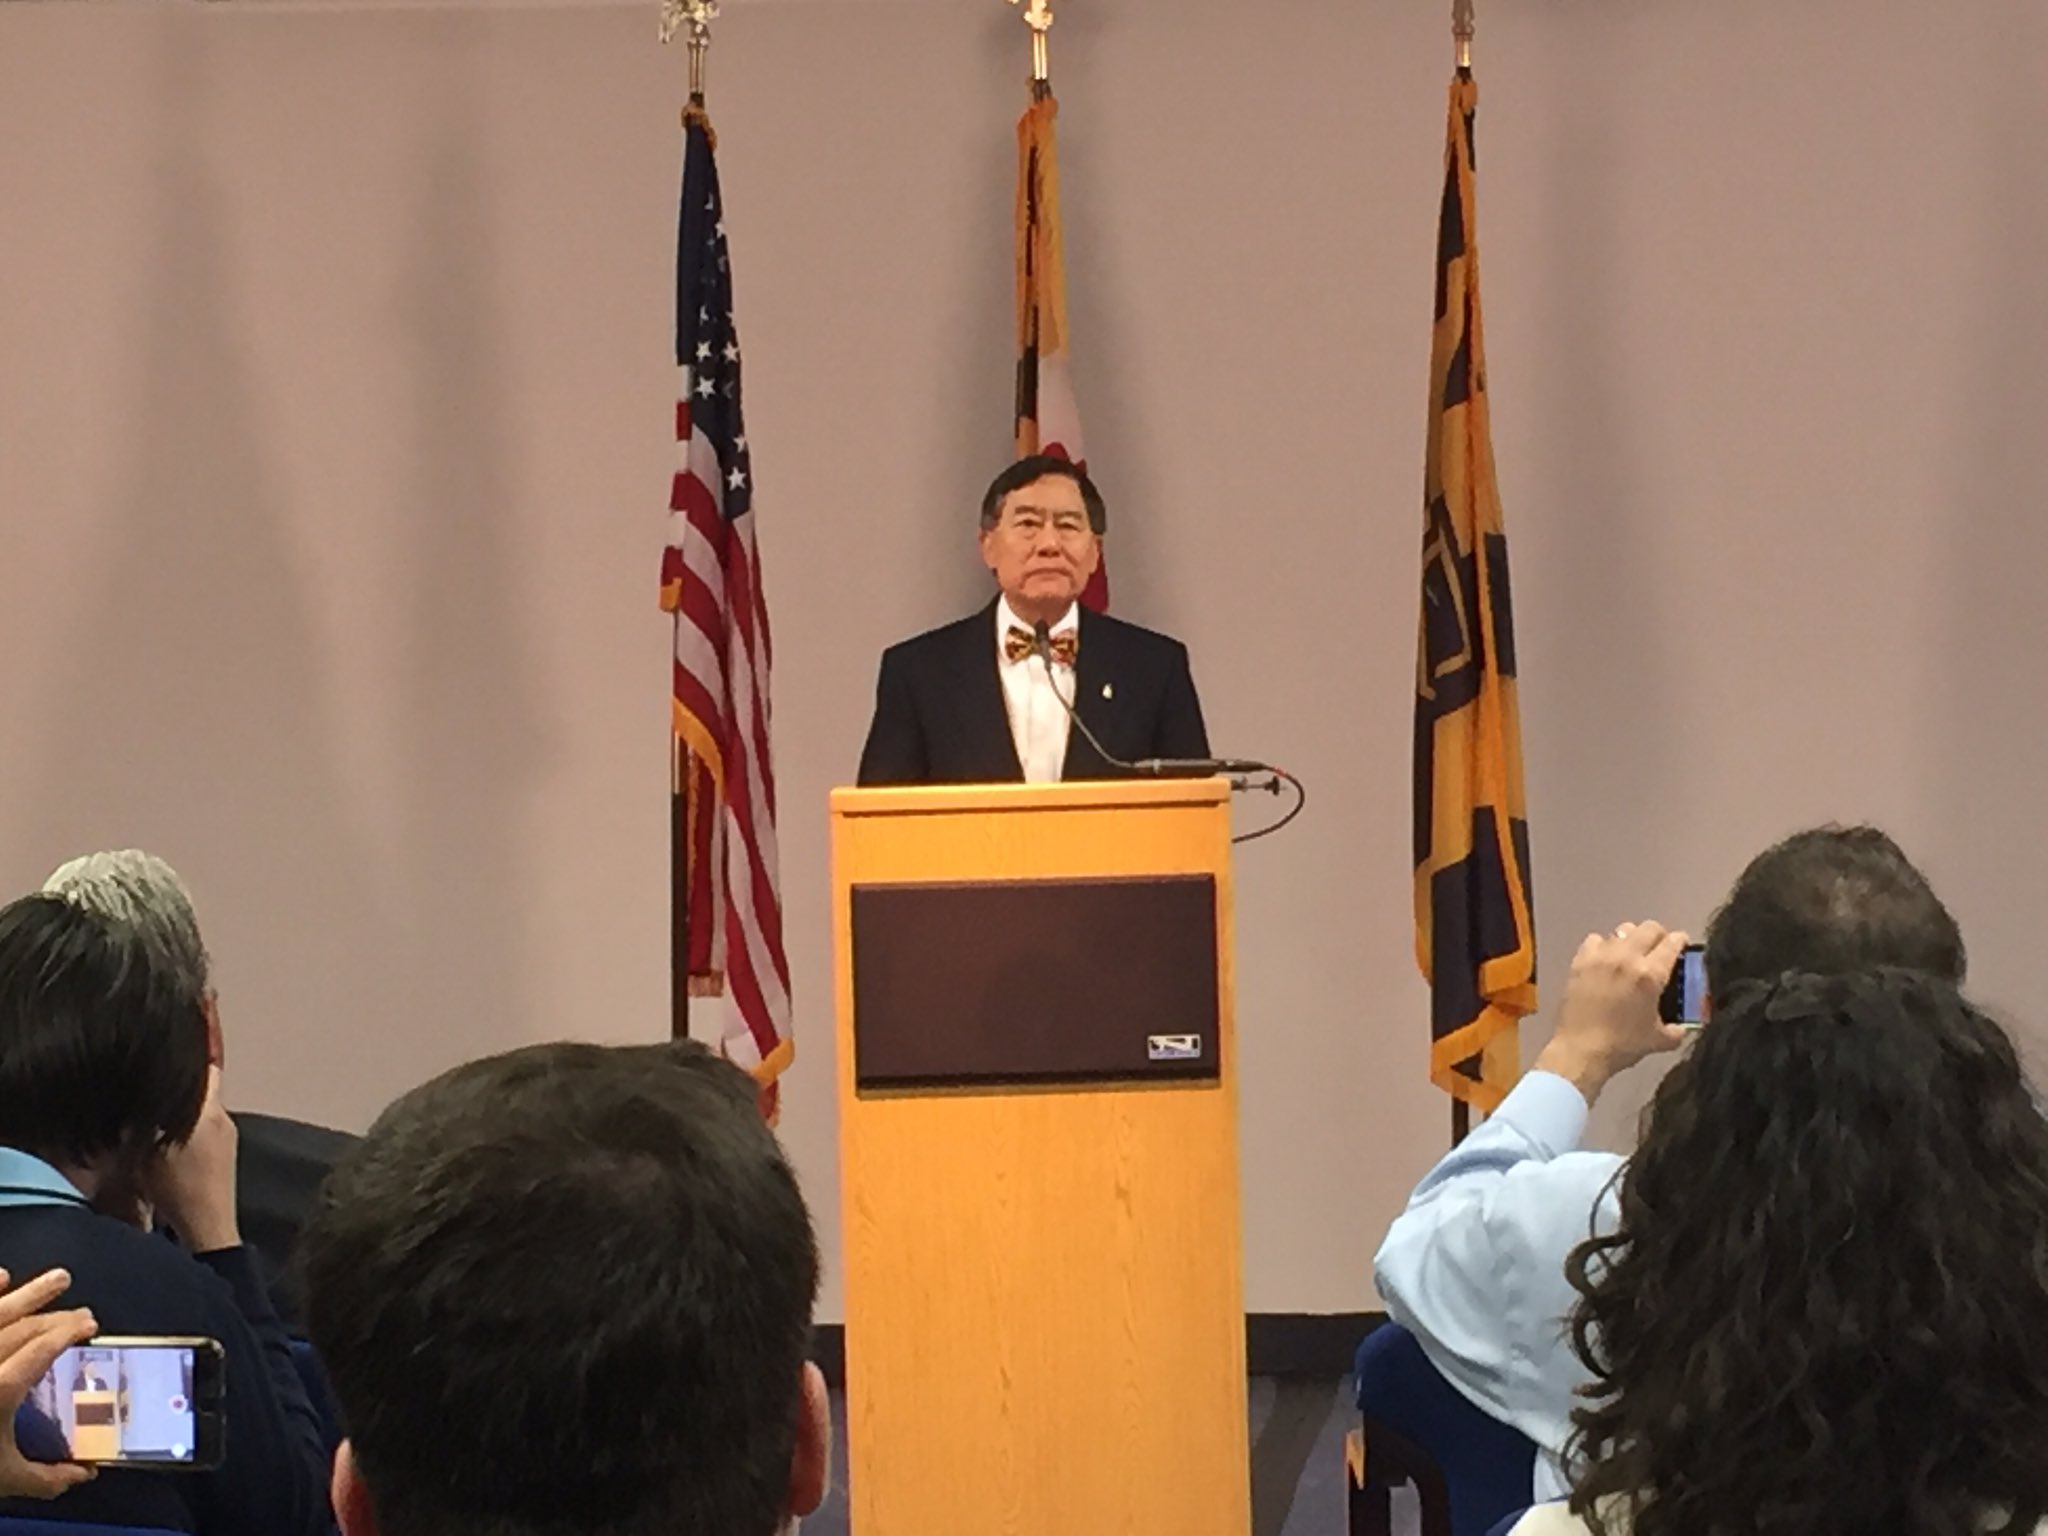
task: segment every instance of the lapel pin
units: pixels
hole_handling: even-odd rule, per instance
[[[1104,683],[1102,690],[1102,698],[1109,699],[1113,697],[1113,684],[1109,683]]]

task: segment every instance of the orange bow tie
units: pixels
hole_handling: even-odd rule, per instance
[[[1005,656],[1010,663],[1021,661],[1032,655],[1035,649],[1034,635],[1021,627],[1013,625],[1008,628],[1005,639]],[[1053,659],[1062,665],[1070,667],[1075,665],[1078,648],[1078,631],[1070,629],[1050,636],[1049,644]]]

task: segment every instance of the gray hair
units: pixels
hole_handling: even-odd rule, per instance
[[[67,862],[49,876],[42,890],[110,921],[130,927],[163,956],[195,997],[208,989],[210,962],[199,929],[190,893],[174,869],[162,859],[142,850],[95,852]]]

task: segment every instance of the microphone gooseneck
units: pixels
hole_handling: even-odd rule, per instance
[[[1231,778],[1233,788],[1239,792],[1256,787],[1277,794],[1283,781],[1294,788],[1295,805],[1278,820],[1249,833],[1234,836],[1232,842],[1246,842],[1268,836],[1292,822],[1305,807],[1305,789],[1295,776],[1273,765],[1256,760],[1229,758],[1149,758],[1130,762],[1113,756],[1078,713],[1075,703],[1059,688],[1048,622],[1040,620],[1033,624],[1033,651],[1045,668],[1048,684],[1074,726],[1106,764],[1139,777],[1197,776],[1220,775]],[[1268,775],[1268,782],[1254,787],[1249,776]]]
[[[1140,765],[1122,760],[1109,753],[1079,714],[1074,704],[1059,687],[1054,666],[1049,625],[1040,619],[1033,627],[1034,651],[1045,667],[1048,684],[1075,727],[1080,730],[1084,738],[1105,762],[1126,772],[1142,775],[1147,771]]]

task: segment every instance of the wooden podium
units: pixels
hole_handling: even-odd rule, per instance
[[[1247,1536],[1250,1508],[1232,989],[1228,787],[1219,780],[838,790],[831,797],[852,1532],[862,1536]]]

